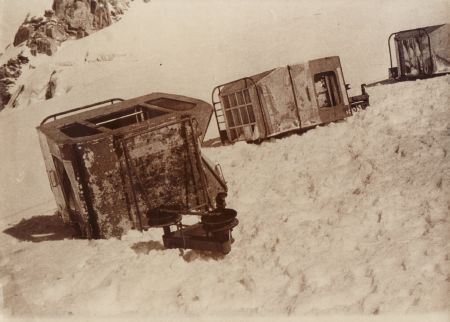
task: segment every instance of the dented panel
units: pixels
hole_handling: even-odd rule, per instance
[[[318,109],[314,102],[314,97],[310,94],[315,92],[313,87],[308,64],[297,64],[290,66],[293,81],[301,122],[301,127],[308,127],[316,125],[322,122],[320,118]]]
[[[277,68],[265,77],[261,79],[258,83],[259,88],[261,88],[263,105],[267,116],[267,120],[271,127],[271,135],[273,135],[291,130],[298,129],[300,126],[299,118],[288,69],[285,67],[281,68]]]
[[[43,133],[39,133],[39,141],[43,155],[46,169],[50,184],[50,187],[54,195],[58,210],[61,214],[64,222],[70,222],[69,214],[64,210],[66,209],[64,197],[61,186],[61,181],[57,173],[52,154],[50,152],[49,140]]]
[[[155,130],[124,137],[120,140],[123,153],[121,159],[128,170],[138,204],[139,212],[145,214],[152,209],[167,206],[183,209],[189,209],[205,202],[201,194],[202,189],[198,165],[195,159],[195,149],[192,143],[193,139],[192,130],[188,120]]]
[[[106,106],[41,125],[38,129],[43,154],[48,172],[54,171],[56,185],[51,184],[59,210],[66,222],[77,224],[85,238],[102,238],[119,237],[131,229],[148,229],[148,216],[154,208],[166,208],[177,209],[181,212],[194,209],[211,210],[217,193],[226,191],[226,186],[222,179],[217,176],[206,175],[200,152],[199,140],[203,137],[212,109],[209,105],[199,100],[168,94],[156,93],[116,104],[110,108]],[[191,116],[199,116],[198,120]],[[49,179],[54,178],[49,173]]]
[[[347,116],[350,108],[339,58],[337,55],[313,60],[303,63],[281,67],[248,77],[217,86],[213,89],[212,96],[222,142],[228,141],[233,142],[241,140],[256,141],[295,130],[307,129],[317,125],[343,119]],[[240,93],[244,93],[248,91],[255,117],[255,121],[246,118],[242,108],[243,104],[239,104]],[[229,110],[237,108],[241,109],[239,115],[230,114]],[[220,102],[215,101],[218,92]],[[237,102],[233,101],[235,96]]]
[[[114,236],[120,236],[134,226],[128,210],[120,162],[116,153],[112,137],[108,137],[103,139],[97,140],[83,144],[78,144],[77,146],[84,172],[84,179],[87,192],[92,207],[91,220],[92,228],[97,236],[101,238],[106,238]]]
[[[78,224],[81,234],[85,237],[91,238],[94,233],[90,224],[89,215],[89,210],[86,202],[85,193],[85,187],[84,189],[80,170],[73,158],[66,155],[67,160],[63,160],[64,170],[71,184],[67,187],[72,194],[72,202],[66,203],[70,213],[70,221]],[[74,151],[73,152],[74,146],[68,146],[71,150],[70,156],[75,156]]]

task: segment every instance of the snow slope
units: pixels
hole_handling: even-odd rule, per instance
[[[372,101],[369,110],[358,113],[344,122],[315,129],[301,136],[294,136],[258,146],[242,144],[205,152],[222,161],[232,191],[231,195],[232,205],[240,211],[242,226],[238,229],[239,245],[246,249],[246,272],[251,272],[245,281],[253,292],[270,295],[263,307],[268,310],[277,308],[290,313],[335,312],[370,313],[396,311],[413,312],[448,309],[449,288],[450,192],[450,159],[448,154],[450,145],[449,77],[433,80],[379,87],[370,91]],[[255,266],[264,273],[254,273]]]
[[[238,144],[226,147],[205,149],[204,154],[220,161],[230,188],[229,204],[239,211],[240,224],[234,232],[236,240],[231,253],[225,257],[207,255],[193,251],[162,250],[159,231],[131,232],[121,240],[60,240],[35,243],[16,239],[7,234],[0,234],[2,249],[1,269],[5,312],[16,314],[75,316],[110,315],[114,316],[179,314],[210,315],[275,315],[448,312],[449,279],[450,187],[450,123],[449,102],[450,76],[435,79],[378,87],[371,90],[372,106],[340,123],[314,129],[301,136],[294,136],[257,145]],[[2,217],[3,229],[17,225],[20,219],[39,215],[44,224],[51,225],[54,206],[47,191],[47,181],[32,130],[24,147],[16,150],[26,177],[33,171],[33,177],[9,186],[23,201],[18,207],[32,206],[17,213],[8,213]],[[23,109],[0,120],[2,129],[25,115]],[[36,227],[28,227],[29,234],[36,232]],[[5,139],[15,140],[10,132]],[[28,129],[32,125],[24,122],[23,127]],[[35,190],[36,200],[29,199]],[[6,166],[14,162],[8,157]]]
[[[206,99],[215,84],[280,65],[329,54],[338,54],[344,38],[331,42],[329,49],[317,44],[299,54],[301,43],[286,51],[293,38],[277,36],[302,26],[299,21],[317,12],[330,13],[329,9],[308,7],[299,17],[294,1],[283,7],[264,1],[255,12],[254,6],[241,8],[237,2],[219,2],[212,6],[202,1],[175,6],[154,0],[146,4],[137,1],[120,22],[87,38],[65,43],[54,57],[35,56],[20,80],[26,84],[20,107],[0,112],[0,245],[0,317],[71,317],[76,320],[109,316],[121,319],[170,316],[271,317],[297,317],[310,314],[331,315],[380,314],[380,322],[389,314],[425,314],[438,312],[436,316],[420,316],[419,320],[447,319],[449,309],[450,155],[449,77],[370,88],[371,107],[342,122],[314,129],[301,136],[294,136],[257,145],[238,144],[227,147],[204,149],[204,153],[221,164],[230,189],[228,204],[239,211],[240,225],[233,231],[236,241],[230,254],[223,257],[190,251],[162,250],[160,231],[131,232],[121,240],[71,240],[71,230],[63,228],[53,214],[56,208],[49,187],[34,127],[48,114],[111,97],[132,97],[154,91],[165,91]],[[370,70],[352,60],[365,55],[343,48],[344,72],[376,77]],[[58,76],[57,96],[44,102],[45,85],[54,69]],[[387,60],[376,55],[378,63],[384,67]],[[203,13],[193,22],[192,11]],[[263,29],[267,38],[254,35]],[[354,12],[364,11],[357,4]],[[234,15],[240,8],[243,15]]]

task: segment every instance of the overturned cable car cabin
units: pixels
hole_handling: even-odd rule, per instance
[[[154,227],[164,228],[163,240],[166,247],[192,248],[225,252],[230,250],[232,228],[237,225],[236,211],[225,208],[226,184],[219,168],[211,165],[201,153],[200,145],[213,112],[210,104],[196,99],[172,94],[155,93],[128,100],[111,99],[52,115],[43,120],[37,130],[52,191],[64,222],[76,225],[84,238],[102,238],[119,237],[131,229],[143,230]],[[201,218],[200,222],[190,226],[182,225],[182,215],[195,215]],[[170,226],[176,226],[176,231],[171,231]]]
[[[242,140],[249,142],[256,142],[288,132],[299,130],[305,130],[315,126],[343,119],[352,114],[352,107],[367,107],[369,98],[362,85],[362,95],[348,98],[347,92],[348,86],[345,82],[339,57],[333,56],[309,61],[305,63],[276,68],[253,76],[247,77],[215,87],[212,93],[212,101],[220,137],[221,143],[230,143]]]
[[[412,80],[422,78],[427,78],[450,73],[450,45],[449,41],[450,33],[450,24],[442,24],[440,25],[430,26],[426,27],[396,32],[391,34],[388,39],[388,45],[390,58],[389,79],[395,81]],[[393,67],[393,55],[396,55],[397,66]],[[394,54],[391,47],[393,42]]]

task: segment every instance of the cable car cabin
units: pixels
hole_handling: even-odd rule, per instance
[[[216,119],[222,143],[244,140],[248,142],[258,141],[285,133],[290,131],[306,129],[319,125],[343,119],[351,114],[350,105],[339,57],[335,56],[308,61],[305,63],[276,68],[250,77],[246,77],[214,88],[212,97]]]
[[[227,188],[222,176],[201,154],[199,143],[203,137],[212,114],[212,106],[196,99],[170,94],[156,93],[128,100],[112,99],[49,116],[37,128],[51,188],[64,222],[75,224],[79,227],[83,237],[92,238],[119,237],[131,229],[143,230],[153,226],[164,227],[164,244],[168,247],[180,247],[181,233],[185,248],[191,248],[185,241],[189,236],[185,225],[181,225],[180,215],[191,214],[202,216],[203,223],[194,227],[197,238],[193,243],[200,243],[199,249],[229,251],[230,231],[237,223],[234,212],[223,208]],[[212,227],[208,215],[224,212],[227,219],[225,233],[212,223],[213,228],[220,233],[220,245],[211,245],[211,239],[206,227]],[[169,225],[175,225],[184,231],[170,232]],[[209,242],[205,249],[201,247]]]
[[[437,25],[397,32],[390,35],[388,40],[390,60],[389,79],[394,80],[412,80],[420,78],[427,78],[446,74],[450,72],[450,46],[449,42],[450,32],[450,24]],[[395,52],[398,66],[393,68],[391,45],[393,36]]]

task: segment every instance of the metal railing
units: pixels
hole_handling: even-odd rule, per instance
[[[41,123],[39,124],[41,125],[45,124],[49,119],[53,118],[53,120],[57,120],[57,117],[75,112],[93,107],[104,104],[109,103],[113,104],[117,101],[124,101],[124,99],[120,98],[112,98],[110,99],[83,106],[75,108],[65,111],[57,113],[50,115],[43,119]]]

